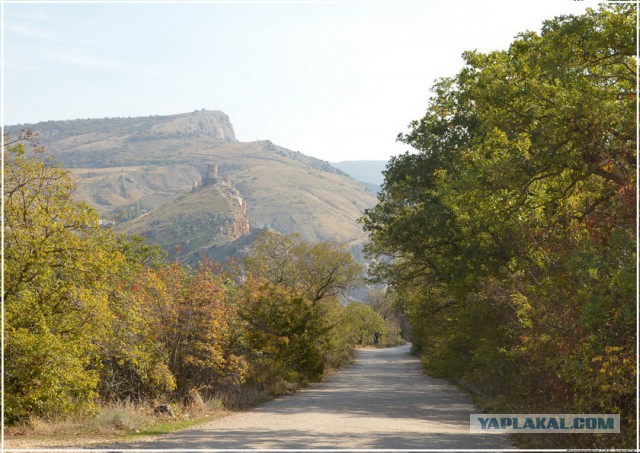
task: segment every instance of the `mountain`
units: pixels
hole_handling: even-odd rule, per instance
[[[356,161],[344,161],[331,163],[333,166],[343,171],[356,180],[365,183],[368,189],[375,193],[379,191],[383,183],[384,179],[382,172],[386,169],[387,161],[379,160],[360,160]]]
[[[375,204],[375,197],[347,174],[324,161],[276,145],[268,141],[238,142],[228,116],[222,112],[200,110],[184,114],[135,118],[114,118],[55,121],[6,127],[11,135],[26,127],[39,133],[39,141],[66,167],[70,169],[77,184],[75,198],[93,205],[106,222],[114,222],[116,231],[140,234],[159,243],[172,254],[177,248],[185,259],[192,260],[201,250],[217,258],[223,249],[232,254],[246,246],[242,241],[262,228],[270,228],[283,233],[299,233],[307,241],[333,240],[347,243],[358,251],[366,236],[356,220],[365,209]],[[212,184],[211,172],[217,173]]]

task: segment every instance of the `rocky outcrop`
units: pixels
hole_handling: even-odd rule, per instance
[[[251,232],[251,224],[247,215],[247,206],[241,194],[229,180],[220,180],[215,184],[184,195],[136,219],[118,226],[116,230],[129,234],[135,234],[145,237],[151,242],[161,244],[171,257],[190,263],[198,262],[201,250],[219,247],[237,240]]]
[[[247,206],[242,196],[235,186],[228,181],[222,181],[217,184],[219,189],[228,196],[233,210],[241,214],[225,220],[226,232],[227,236],[231,238],[231,242],[250,233],[251,227],[249,219],[247,216]]]
[[[198,121],[199,131],[228,141],[236,141],[236,139],[233,127],[227,115],[220,111],[207,111],[201,113]]]
[[[151,136],[177,136],[181,135],[192,136],[200,135],[224,141],[236,141],[234,130],[228,116],[224,112],[218,111],[213,111],[201,110],[190,113],[163,117],[163,121],[153,126],[149,131]]]

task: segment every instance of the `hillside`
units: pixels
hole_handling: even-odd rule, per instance
[[[246,211],[233,213],[232,218],[237,219],[244,215],[254,228],[268,227],[283,233],[299,233],[307,241],[336,240],[356,247],[363,242],[365,235],[356,220],[365,209],[375,204],[375,197],[356,181],[328,163],[278,146],[269,141],[237,142],[230,120],[224,113],[215,111],[197,111],[190,113],[160,117],[102,119],[46,122],[32,125],[9,126],[6,131],[13,133],[26,126],[40,134],[39,140],[66,167],[70,168],[78,186],[74,197],[95,207],[103,219],[115,221],[116,231],[141,234],[161,243],[170,253],[177,245],[193,254],[198,247],[205,247],[215,256],[215,248],[239,238],[230,235],[224,241],[208,240],[201,236],[214,224],[207,224],[207,213],[229,210],[223,195],[210,188],[204,188],[192,194],[195,185],[200,187],[209,166],[216,165],[220,179],[244,201]],[[176,221],[181,227],[175,231]]]
[[[246,204],[237,189],[229,182],[221,181],[215,184],[180,196],[176,199],[166,203],[151,211],[120,225],[119,230],[125,233],[145,236],[150,242],[162,244],[172,257],[176,257],[191,263],[198,262],[200,251],[223,246],[249,234],[251,227],[246,212]]]
[[[64,166],[71,168],[87,167],[91,168],[124,165],[164,163],[171,161],[180,161],[181,157],[173,145],[176,141],[195,140],[205,140],[212,144],[219,144],[236,141],[234,131],[227,115],[219,111],[195,111],[189,114],[127,118],[84,119],[61,121],[50,121],[29,125],[8,126],[6,131],[12,134],[22,128],[29,128],[38,132],[42,143],[48,145]]]

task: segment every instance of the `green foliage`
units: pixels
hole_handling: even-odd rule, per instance
[[[345,323],[348,327],[349,335],[352,342],[359,345],[377,344],[380,337],[386,334],[386,325],[383,318],[369,306],[363,303],[353,302],[346,306],[345,315]]]
[[[114,236],[99,227],[97,215],[87,206],[72,200],[72,185],[68,174],[45,157],[41,149],[36,147],[28,152],[26,143],[15,142],[7,147],[5,174],[5,331],[6,337],[5,350],[6,416],[10,423],[31,414],[44,416],[52,412],[62,413],[77,409],[91,410],[97,381],[99,364],[95,359],[98,345],[107,334],[110,314],[109,300],[110,288],[124,259],[123,255],[113,248]]]
[[[9,424],[31,415],[48,416],[92,409],[92,401],[97,395],[95,391],[99,375],[93,370],[88,369],[88,347],[83,339],[69,340],[52,333],[46,322],[42,321],[39,325],[28,328],[16,328],[12,325],[6,330],[5,375],[5,416]]]
[[[152,270],[146,270],[138,264],[132,268],[138,271],[125,276],[114,284],[110,299],[111,316],[110,321],[110,334],[100,343],[101,377],[98,390],[102,398],[109,401],[117,401],[125,399],[138,400],[159,396],[176,388],[175,378],[168,368],[168,355],[161,345],[156,329],[156,308],[141,293],[140,289],[143,284],[145,275]]]
[[[322,354],[322,341],[326,326],[320,310],[310,302],[281,286],[266,281],[254,280],[251,276],[243,287],[242,301],[240,307],[240,317],[247,326],[242,339],[250,359],[253,382],[268,382],[279,378],[285,381],[296,382],[319,379],[324,370],[324,362]]]
[[[309,244],[296,237],[264,237],[248,261],[255,275],[222,268],[204,259],[196,269],[164,262],[166,254],[137,236],[126,238],[100,226],[97,214],[89,207],[72,199],[73,186],[68,173],[53,163],[38,146],[27,147],[32,137],[26,134],[8,146],[5,173],[6,264],[5,271],[5,417],[10,424],[36,417],[51,417],[93,412],[96,401],[136,401],[167,398],[181,400],[194,388],[212,395],[241,389],[243,385],[266,388],[274,394],[289,386],[320,378],[326,365],[337,366],[349,358],[350,344],[341,327],[344,309],[339,305],[339,296],[358,282],[361,270],[350,254],[335,244]],[[287,246],[287,262],[276,261],[266,252],[272,246],[279,250]],[[280,281],[273,272],[274,266],[283,266]]]
[[[309,244],[296,235],[281,235],[266,230],[256,241],[251,254],[244,260],[244,269],[250,273],[243,286],[239,306],[240,317],[246,325],[243,341],[248,350],[248,360],[252,365],[252,381],[257,382],[283,381],[292,382],[302,382],[317,379],[322,375],[326,364],[334,367],[339,366],[349,359],[352,343],[344,328],[344,308],[339,305],[339,297],[357,285],[361,279],[362,269],[349,252],[337,244],[331,243]]]
[[[414,350],[423,354],[425,367],[436,374],[470,380],[496,398],[505,410],[524,412],[589,412],[621,413],[624,434],[618,444],[630,446],[635,428],[635,253],[635,75],[634,10],[631,5],[614,5],[576,17],[564,16],[545,22],[541,35],[530,32],[520,35],[508,50],[488,53],[466,52],[466,65],[456,76],[438,81],[425,117],[412,123],[410,131],[398,138],[419,152],[393,157],[385,174],[385,182],[376,207],[367,211],[361,222],[372,235],[368,253],[392,258],[380,260],[373,272],[393,285],[411,324]],[[602,445],[599,436],[585,436],[580,447]],[[559,435],[558,446],[567,440]]]
[[[339,244],[328,242],[313,244],[303,241],[298,234],[283,235],[267,230],[256,239],[251,256],[245,259],[244,266],[249,272],[263,276],[272,282],[281,285],[300,294],[314,303],[324,299],[338,296],[345,293],[356,286],[362,279],[362,267],[356,262],[351,253],[344,249]]]
[[[365,298],[365,303],[371,307],[384,321],[386,329],[382,329],[379,333],[380,335],[374,343],[386,346],[394,346],[404,344],[404,337],[407,326],[406,318],[402,310],[398,294],[390,290],[386,289],[371,288],[368,292]]]

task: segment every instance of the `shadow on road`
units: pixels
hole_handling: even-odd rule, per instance
[[[470,411],[474,410],[471,401],[456,388],[444,380],[428,377],[423,374],[418,359],[409,356],[409,345],[397,348],[359,351],[357,364],[346,367],[323,383],[315,384],[293,396],[275,401],[268,406],[257,410],[272,413],[291,414],[307,412],[350,414],[390,418],[419,418],[423,420],[463,422],[468,424]],[[303,398],[305,404],[292,404],[291,399]]]
[[[106,447],[114,451],[126,448],[149,449],[322,449],[329,448],[358,449],[497,449],[514,448],[506,435],[469,433],[469,414],[479,412],[468,397],[455,387],[445,381],[423,375],[419,360],[409,355],[409,345],[395,348],[365,350],[359,351],[356,363],[333,374],[326,381],[314,384],[296,394],[278,399],[254,410],[217,420],[201,427],[175,433],[144,443]]]
[[[509,448],[509,446],[497,447],[495,440],[489,435],[469,435],[463,439],[440,433],[415,433],[404,435],[400,438],[397,433],[374,433],[364,447],[362,445],[362,434],[327,434],[319,436],[317,432],[310,430],[270,430],[256,429],[251,432],[249,445],[246,431],[229,430],[211,436],[194,439],[190,432],[173,435],[170,444],[154,442],[148,445],[139,445],[135,448],[156,449],[184,448],[195,449],[240,449],[251,448],[270,449],[284,448],[289,449],[325,449],[348,448],[387,449],[397,449],[410,450],[436,448],[441,449],[484,449]],[[109,450],[115,453],[119,450]]]

